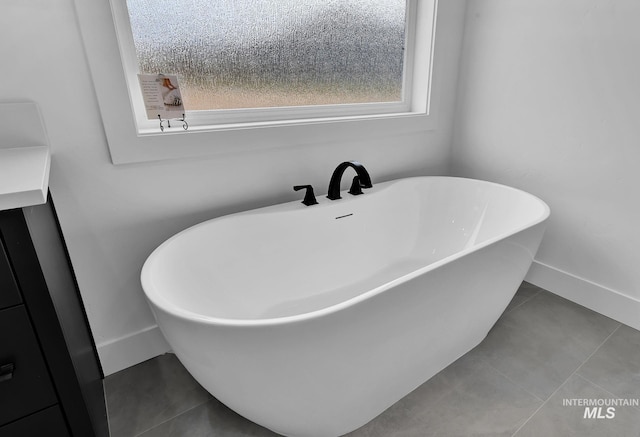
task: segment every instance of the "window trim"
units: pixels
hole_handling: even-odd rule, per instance
[[[409,106],[373,114],[347,114],[336,111],[336,107],[350,105],[327,105],[321,109],[325,114],[311,116],[298,113],[299,108],[283,108],[292,115],[289,119],[234,122],[211,125],[199,125],[195,111],[186,114],[190,125],[188,132],[181,129],[181,123],[176,123],[178,127],[161,133],[157,121],[154,128],[138,129],[131,102],[142,97],[134,95],[127,83],[132,77],[126,71],[131,60],[122,61],[120,48],[122,44],[132,44],[128,56],[135,56],[131,31],[123,32],[114,15],[124,11],[128,22],[125,0],[101,0],[91,4],[82,0],[76,0],[76,8],[112,160],[116,164],[185,158],[232,152],[239,149],[243,151],[306,143],[299,138],[322,136],[328,140],[335,135],[337,140],[364,133],[384,136],[394,131],[430,130],[434,128],[436,115],[433,110],[436,94],[432,92],[437,0],[409,0],[409,15],[417,22],[409,26],[409,38],[413,40],[413,56],[406,56],[406,80],[412,82]],[[273,111],[272,107],[257,111]],[[248,110],[230,110],[248,113]]]

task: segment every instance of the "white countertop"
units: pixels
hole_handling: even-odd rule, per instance
[[[32,147],[0,148],[0,210],[16,208],[46,203],[48,188],[50,164],[50,152],[48,146],[34,146]]]

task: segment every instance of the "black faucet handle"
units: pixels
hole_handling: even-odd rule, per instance
[[[292,188],[296,191],[298,191],[302,189],[306,189],[304,200],[300,203],[302,203],[307,206],[318,204],[313,189],[314,188],[310,185],[297,185]]]
[[[353,195],[358,195],[363,194],[362,188],[364,187],[361,181],[359,176],[355,176],[352,181],[352,184],[350,188],[349,193]]]

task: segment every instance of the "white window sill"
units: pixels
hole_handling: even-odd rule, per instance
[[[296,126],[303,126],[317,124],[352,123],[356,123],[361,121],[376,120],[384,122],[384,120],[403,119],[414,120],[418,122],[426,122],[429,117],[424,113],[405,112],[401,113],[377,114],[366,115],[292,119],[287,120],[247,122],[230,123],[211,125],[191,123],[188,116],[184,118],[188,124],[188,129],[183,129],[183,121],[176,119],[171,119],[171,128],[167,128],[167,120],[162,121],[166,130],[161,131],[159,127],[159,121],[157,121],[153,127],[140,127],[138,130],[139,136],[158,135],[164,135],[168,133],[177,133],[186,134],[194,132],[208,132],[235,131],[247,129],[274,128],[284,128]],[[429,130],[433,128],[430,122],[424,130]]]

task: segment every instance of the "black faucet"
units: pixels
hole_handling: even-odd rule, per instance
[[[362,164],[356,161],[347,161],[340,164],[334,171],[330,181],[327,198],[333,200],[340,199],[340,188],[342,176],[344,172],[348,167],[352,167],[357,172],[357,176],[354,177],[349,193],[353,195],[363,194],[361,188],[371,188],[372,186],[370,175]]]
[[[293,187],[294,190],[297,191],[304,189],[306,190],[304,200],[300,203],[302,203],[307,206],[309,206],[314,205],[318,203],[315,197],[315,195],[313,189],[311,185],[298,185]]]

